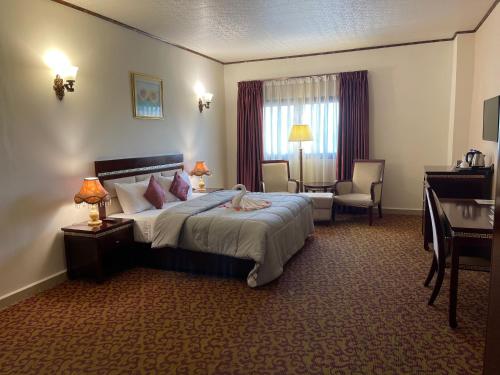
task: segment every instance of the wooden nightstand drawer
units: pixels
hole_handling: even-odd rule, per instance
[[[120,228],[117,230],[107,235],[98,238],[99,245],[102,249],[102,251],[111,251],[125,247],[129,247],[131,245],[132,239],[130,235],[132,228],[133,227],[129,226],[124,228]]]
[[[129,227],[122,228],[108,235],[99,238],[98,242],[104,274],[108,274],[123,269],[131,265],[132,250],[133,244],[133,230],[132,226],[127,226]]]

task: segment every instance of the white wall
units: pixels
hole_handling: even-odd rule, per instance
[[[491,159],[496,164],[497,142],[486,141],[482,141],[483,114],[483,106],[484,100],[500,95],[500,6],[497,6],[477,32],[475,33],[474,78],[470,117],[469,140],[469,146],[480,150],[491,158]]]
[[[453,41],[452,62],[452,72],[451,93],[449,131],[448,164],[453,166],[457,160],[462,160],[464,154],[469,150],[469,132],[471,109],[472,94],[473,88],[475,34],[461,34]]]
[[[309,57],[227,65],[224,68],[226,107],[227,149],[227,177],[229,186],[236,181],[237,81],[256,79],[270,79],[279,77],[361,70],[368,69],[369,79],[370,113],[370,157],[386,159],[386,168],[383,205],[387,208],[420,209],[422,202],[422,182],[424,165],[446,165],[447,161],[452,65],[452,42],[436,43]]]
[[[102,158],[128,157],[183,152],[189,168],[195,159],[204,159],[215,174],[206,180],[209,187],[224,184],[226,171],[225,151],[223,66],[217,63],[47,0],[3,0],[0,15],[0,236],[0,297],[65,269],[61,227],[85,219],[86,209],[76,209],[72,203],[73,195],[78,191],[82,178],[93,174],[93,161]],[[161,120],[136,120],[132,118],[129,71],[141,72],[160,77],[164,80],[165,119]],[[42,61],[43,52],[54,47],[66,53],[73,64],[80,67],[74,94],[69,92],[61,103],[52,90],[52,74]],[[209,110],[199,113],[193,87],[199,79],[214,96],[214,101]]]

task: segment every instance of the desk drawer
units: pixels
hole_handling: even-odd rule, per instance
[[[464,198],[487,199],[491,199],[491,180],[490,176],[480,175],[431,175],[426,177],[427,181],[439,198]]]

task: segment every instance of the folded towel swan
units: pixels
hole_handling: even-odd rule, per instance
[[[233,197],[231,203],[226,204],[225,207],[232,208],[236,210],[240,210],[247,211],[256,210],[266,208],[271,206],[271,202],[263,200],[258,199],[254,199],[246,195],[247,191],[245,186],[241,184],[237,184],[231,189],[236,190],[242,190],[237,195]]]

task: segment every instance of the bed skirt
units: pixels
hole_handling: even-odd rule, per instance
[[[224,255],[194,251],[177,248],[151,248],[151,244],[141,243],[136,242],[134,254],[135,263],[140,266],[175,271],[217,276],[239,278],[246,280],[248,275],[255,265],[253,260],[240,259]]]

